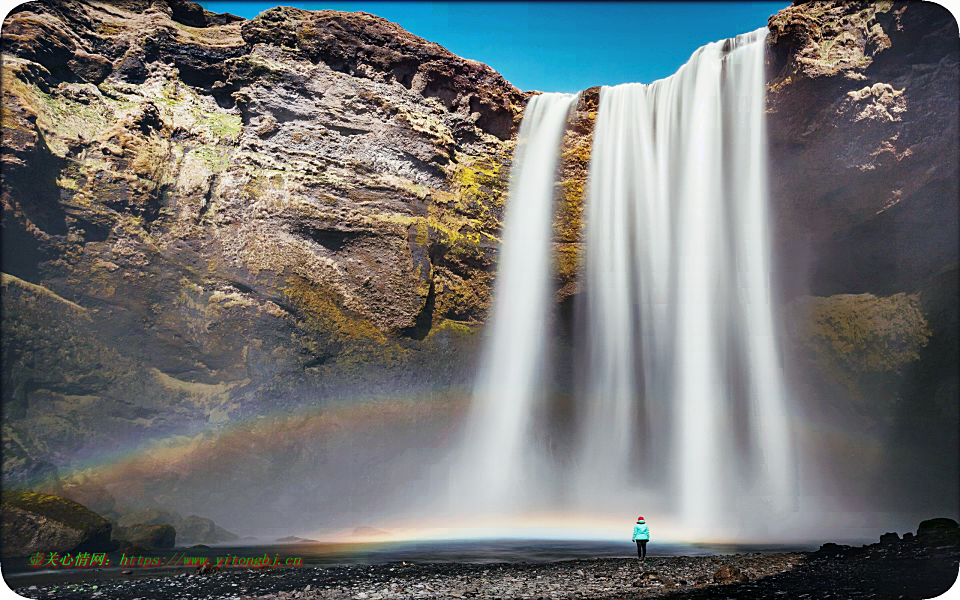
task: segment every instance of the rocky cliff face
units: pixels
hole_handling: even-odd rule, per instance
[[[930,2],[799,2],[769,19],[768,122],[771,143],[773,216],[783,292],[789,300],[783,315],[790,334],[786,351],[794,396],[806,404],[806,417],[818,434],[809,438],[806,451],[840,486],[857,494],[883,497],[884,481],[910,481],[912,492],[886,501],[898,511],[941,501],[945,510],[955,505],[960,397],[957,303],[958,215],[960,208],[958,133],[960,41],[956,22],[945,8]],[[825,433],[838,426],[849,434],[878,440],[869,445]]]
[[[132,439],[189,430],[289,406],[304,387],[329,396],[341,388],[376,390],[382,380],[445,385],[463,383],[477,345],[472,330],[486,316],[512,145],[525,97],[488,66],[460,58],[371,14],[272,8],[252,21],[209,13],[189,1],[33,2],[19,6],[3,26],[3,199],[4,405],[4,477],[18,480],[44,474],[86,447],[123,447]]]
[[[37,481],[110,451],[173,435],[188,435],[340,396],[469,384],[480,336],[474,334],[487,316],[514,135],[527,97],[487,66],[462,59],[371,14],[274,8],[249,21],[206,11],[186,0],[38,1],[19,6],[3,27],[3,272],[4,480]],[[958,51],[956,22],[936,4],[881,0],[877,2],[802,2],[770,17],[768,111],[773,165],[773,209],[782,282],[799,282],[785,291],[797,370],[823,373],[814,396],[834,398],[836,389],[896,413],[915,399],[935,398],[924,419],[956,422],[956,330]],[[582,247],[583,195],[599,89],[585,90],[562,149],[555,230],[558,302],[568,317],[576,295]],[[201,454],[230,453],[193,438],[192,487],[210,487]],[[266,428],[246,434],[296,455],[288,437]],[[336,428],[317,417],[304,417],[321,436]],[[437,404],[445,420],[462,409]]]
[[[809,272],[814,293],[871,292],[890,293],[914,288],[957,259],[958,201],[958,63],[960,52],[956,22],[945,8],[930,2],[880,2],[805,2],[790,7],[770,18],[768,107],[777,231],[783,256],[801,257],[799,261],[784,260],[785,269]]]

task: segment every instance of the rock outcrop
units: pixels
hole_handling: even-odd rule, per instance
[[[721,584],[746,583],[749,581],[749,577],[738,568],[734,566],[723,565],[713,574],[713,582]]]
[[[883,444],[861,444],[811,433],[809,459],[827,466],[824,475],[855,496],[883,498],[884,481],[910,481],[911,492],[889,502],[898,508],[955,510],[957,469],[958,440],[960,392],[958,340],[957,277],[960,201],[958,110],[960,103],[960,40],[956,22],[946,9],[932,2],[836,2],[797,2],[771,17],[768,26],[768,122],[772,170],[772,212],[780,287],[788,303],[783,313],[788,335],[785,363],[794,397],[802,400],[809,431],[843,428],[850,436],[884,440]]]
[[[60,497],[18,490],[4,490],[0,504],[0,516],[2,520],[2,535],[0,539],[3,556],[23,556],[37,553],[72,551],[76,550],[105,552],[115,548],[110,542],[112,527],[107,520],[77,503]]]
[[[198,544],[212,544],[235,541],[239,539],[238,535],[234,534],[215,524],[213,520],[192,515],[182,519],[177,528],[177,545]]]
[[[155,546],[156,538],[165,543],[173,544],[175,539],[176,546],[184,546],[198,544],[212,544],[239,540],[239,536],[217,525],[213,520],[193,515],[184,518],[176,512],[152,507],[126,513],[118,519],[114,538],[145,547],[167,547],[169,546]],[[155,526],[165,526],[170,530],[151,529]],[[173,540],[168,539],[171,530],[174,534]]]
[[[251,21],[211,13],[185,0],[125,0],[107,4],[40,0],[19,6],[3,27],[3,352],[4,382],[4,480],[44,481],[69,468],[71,454],[89,447],[108,448],[222,424],[325,397],[373,391],[387,385],[397,391],[463,384],[470,376],[478,339],[473,333],[488,311],[512,142],[526,97],[487,66],[460,58],[371,14],[276,8]]]
[[[918,542],[922,544],[940,546],[960,546],[960,525],[953,519],[940,517],[933,519],[926,520],[920,523],[916,536]]]
[[[922,521],[919,525],[916,536],[911,532],[906,532],[902,538],[895,532],[889,532],[881,535],[879,543],[869,544],[857,547],[829,542],[822,545],[812,556],[816,559],[842,557],[867,557],[875,559],[909,556],[929,556],[939,554],[938,550],[946,550],[946,556],[952,555],[952,559],[956,565],[957,554],[960,549],[960,525],[951,518],[941,517]]]
[[[168,524],[145,524],[139,523],[124,527],[118,527],[114,534],[114,539],[121,542],[121,546],[125,546],[141,548],[174,548],[177,538],[177,532],[173,526]]]
[[[768,106],[775,219],[785,269],[798,276],[809,270],[811,290],[818,295],[873,292],[886,294],[912,290],[946,266],[956,263],[958,251],[958,90],[960,51],[957,24],[947,9],[932,2],[836,2],[820,0],[793,4],[769,20],[769,65]]]

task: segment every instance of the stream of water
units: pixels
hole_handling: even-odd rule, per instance
[[[585,369],[576,392],[576,438],[569,440],[572,459],[560,467],[538,441],[533,419],[552,408],[544,394],[543,371],[547,360],[551,293],[550,245],[557,157],[567,117],[578,96],[546,93],[532,98],[522,121],[508,203],[486,358],[478,384],[465,443],[472,505],[502,511],[553,502],[592,513],[622,510],[626,498],[656,497],[660,510],[671,514],[673,524],[703,536],[736,535],[719,524],[737,525],[730,513],[749,513],[753,521],[791,508],[796,475],[771,294],[766,135],[764,109],[764,47],[765,29],[701,47],[674,76],[648,84],[628,84],[602,88],[593,140],[586,199],[581,335],[574,338],[574,352]],[[544,500],[542,490],[555,490],[559,478],[561,494]]]

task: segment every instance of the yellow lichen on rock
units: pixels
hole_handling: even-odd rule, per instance
[[[800,302],[810,313],[802,332],[808,346],[849,369],[859,372],[878,371],[898,371],[906,364],[919,358],[919,350],[926,345],[931,332],[920,307],[920,295],[900,293],[885,298],[870,294],[830,296],[826,298],[808,297]]]

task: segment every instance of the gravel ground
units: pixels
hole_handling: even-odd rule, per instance
[[[957,577],[960,560],[960,547],[924,548],[877,544],[863,548],[845,549],[839,552],[730,555],[699,557],[649,557],[644,563],[634,559],[600,559],[541,563],[385,565],[261,570],[233,570],[206,575],[184,574],[172,577],[90,582],[17,589],[20,594],[34,599],[98,599],[149,600],[174,598],[187,600],[234,599],[248,600],[327,599],[373,600],[457,598],[509,599],[626,599],[631,598],[706,599],[742,598],[787,600],[838,599],[934,598],[950,587]]]

